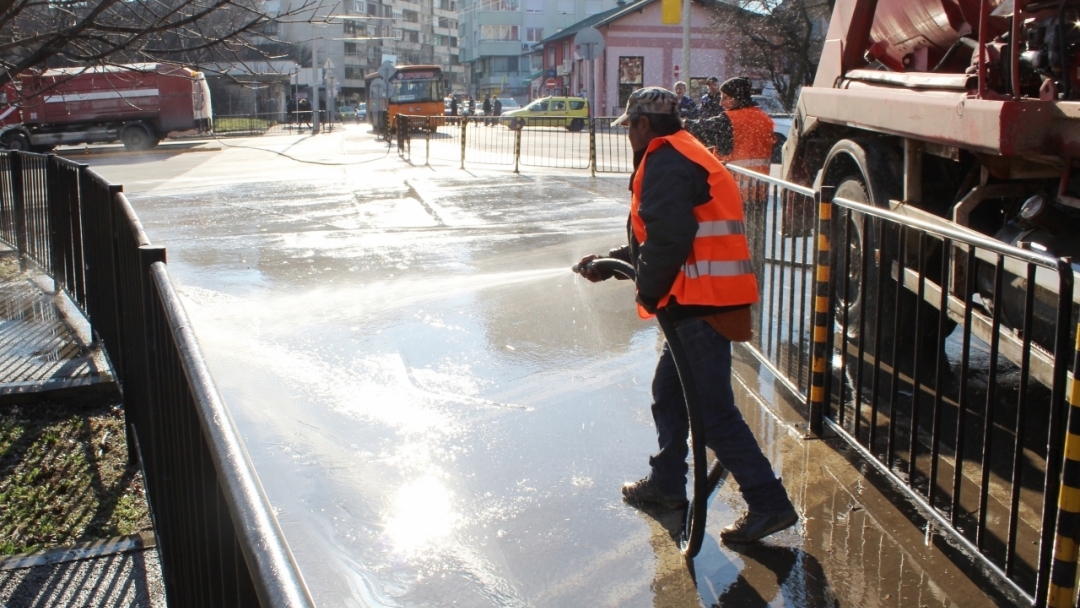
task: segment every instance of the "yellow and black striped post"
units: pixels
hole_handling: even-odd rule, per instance
[[[460,147],[461,145],[460,153],[460,169],[464,169],[466,149],[466,135],[468,120],[469,116],[463,116],[461,119],[461,138]]]
[[[809,422],[811,433],[819,437],[823,431],[824,416],[828,400],[830,371],[829,364],[832,347],[830,338],[832,331],[830,314],[832,293],[830,276],[831,256],[831,244],[830,240],[833,205],[832,201],[834,188],[823,186],[815,195],[818,208],[817,236],[815,250],[815,275],[810,397],[809,402]]]
[[[523,129],[516,129],[514,132],[514,172],[515,174],[519,173],[519,164],[521,152],[521,142]]]
[[[1078,548],[1080,541],[1080,378],[1080,328],[1078,326],[1073,367],[1068,379],[1066,395],[1070,405],[1064,450],[1065,456],[1058,499],[1058,510],[1055,541],[1047,605],[1051,608],[1071,608],[1076,605],[1073,601],[1076,591]]]
[[[589,117],[589,160],[591,171],[591,176],[595,178],[596,172],[596,117]]]

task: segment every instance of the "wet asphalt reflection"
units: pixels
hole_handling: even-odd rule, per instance
[[[355,135],[339,144],[365,162],[345,167],[313,166],[243,149],[132,162],[104,160],[93,167],[125,188],[152,241],[168,247],[169,265],[211,367],[316,601],[323,606],[983,606],[990,600],[878,494],[831,444],[806,440],[767,378],[745,359],[737,365],[737,397],[806,520],[760,546],[734,549],[717,545],[718,532],[744,508],[732,481],[721,488],[710,507],[706,544],[690,572],[672,539],[678,517],[637,511],[621,503],[618,487],[643,475],[656,440],[649,411],[649,384],[659,345],[656,325],[637,320],[628,283],[587,284],[568,270],[580,256],[622,244],[627,208],[626,176],[590,179],[585,173],[521,175],[407,167]]]

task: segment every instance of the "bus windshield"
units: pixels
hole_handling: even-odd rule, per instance
[[[390,82],[390,103],[407,102],[440,101],[444,98],[442,79],[429,71],[425,73],[417,72],[413,73],[407,72],[399,72]]]

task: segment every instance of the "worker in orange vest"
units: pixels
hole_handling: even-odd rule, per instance
[[[752,542],[796,524],[799,518],[784,489],[736,405],[731,384],[731,341],[747,341],[753,336],[750,306],[758,300],[758,288],[750,257],[739,188],[732,176],[707,148],[682,128],[676,94],[660,87],[646,87],[631,94],[625,111],[611,126],[626,126],[636,166],[631,181],[631,202],[627,246],[610,251],[608,255],[635,265],[638,312],[645,319],[661,308],[670,314],[687,353],[700,397],[706,446],[713,449],[723,466],[732,473],[747,504],[748,513],[720,532],[724,542]],[[649,460],[651,471],[647,477],[622,487],[623,500],[636,507],[655,505],[670,509],[685,508],[689,421],[678,373],[668,343],[664,344],[652,383],[652,410],[660,450]],[[583,276],[594,283],[612,276],[589,265],[598,255],[585,256],[578,265]]]
[[[736,77],[726,81],[720,86],[721,104],[731,125],[732,137],[732,148],[730,153],[718,156],[722,162],[734,164],[765,174],[769,173],[773,147],[775,142],[774,125],[772,118],[752,100],[752,85],[750,79],[743,77]]]

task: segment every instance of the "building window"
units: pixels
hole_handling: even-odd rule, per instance
[[[520,7],[519,0],[482,0],[481,5],[481,10],[488,11],[518,11]]]
[[[439,0],[439,8],[442,10],[446,10],[453,11],[457,10],[456,3],[454,0]]]
[[[407,40],[410,42],[416,43],[420,42],[420,36],[419,32],[415,31],[407,31]]]
[[[357,31],[357,25],[356,21],[351,20],[347,20],[343,22],[343,30],[345,35],[350,36],[355,36]]]
[[[600,13],[603,9],[601,0],[585,0],[585,13],[588,15],[594,15]]]
[[[438,17],[438,28],[450,28],[450,20],[446,17]]]
[[[556,52],[554,47],[549,47],[547,51],[547,66],[554,67],[556,63]]]
[[[404,21],[412,23],[419,23],[419,16],[416,11],[408,10],[404,10],[402,13],[402,17]]]
[[[363,80],[364,78],[363,70],[359,67],[355,67],[345,66],[345,79],[350,80]]]
[[[480,40],[495,41],[519,41],[519,27],[515,25],[482,25],[481,28]]]
[[[526,13],[542,13],[544,10],[544,0],[526,0]]]
[[[507,71],[511,73],[518,72],[519,70],[519,56],[508,56],[507,59]]]
[[[526,42],[538,42],[543,39],[543,28],[526,28]]]
[[[357,51],[356,44],[353,42],[344,42],[344,55],[349,56],[357,56]]]
[[[561,14],[570,14],[574,13],[574,0],[558,0],[558,5],[557,11]]]
[[[391,38],[395,40],[403,40],[403,33],[402,29],[394,28],[391,31]]]
[[[498,73],[505,73],[507,70],[507,57],[494,57],[492,65],[492,71]]]
[[[618,87],[619,101],[619,107],[625,107],[632,92],[642,87],[643,75],[644,58],[640,56],[627,57],[627,56],[619,57]]]

